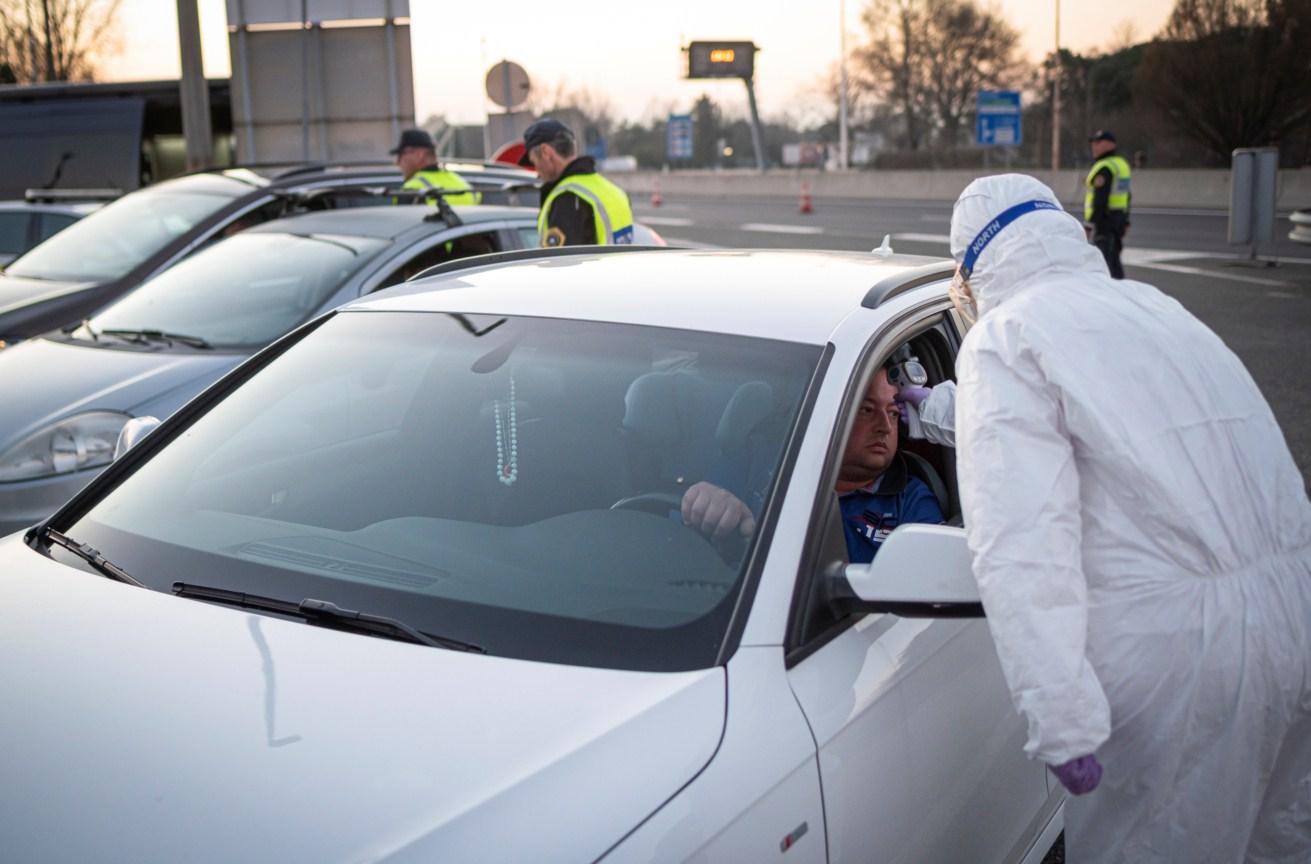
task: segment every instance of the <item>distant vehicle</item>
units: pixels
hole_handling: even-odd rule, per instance
[[[1058,838],[1066,795],[1041,762],[1024,757],[1025,723],[1014,710],[985,621],[961,527],[896,525],[871,564],[850,564],[835,487],[847,435],[873,373],[905,347],[923,363],[931,384],[951,377],[965,327],[949,300],[952,261],[850,253],[563,248],[480,261],[346,304],[263,350],[166,420],[41,526],[0,541],[0,632],[22,655],[0,665],[0,739],[5,755],[0,797],[6,858],[19,861],[144,861],[431,862],[946,862],[1038,864]],[[681,521],[678,504],[690,485],[713,475],[743,491],[757,517],[750,530],[714,541]],[[951,450],[931,449],[920,469],[940,483],[943,512],[959,518]]]
[[[84,190],[66,189],[44,190],[33,189],[21,200],[0,201],[0,269],[30,249],[119,196],[118,190]]]
[[[12,261],[0,275],[0,342],[12,343],[83,319],[146,280],[208,244],[255,225],[310,207],[332,207],[332,194],[372,186],[380,188],[399,184],[400,175],[393,165],[317,165],[257,166],[200,172],[173,179],[127,194]],[[486,204],[513,193],[501,190],[535,183],[536,174],[507,166],[458,163],[452,167],[483,193]]]
[[[322,211],[268,222],[216,243],[157,275],[66,334],[57,332],[0,350],[0,511],[0,536],[41,520],[107,465],[119,430],[132,415],[166,416],[254,352],[301,323],[341,303],[400,282],[433,265],[487,253],[522,248],[536,241],[535,210],[486,206],[452,208],[460,222],[452,227],[425,208],[393,206]]]

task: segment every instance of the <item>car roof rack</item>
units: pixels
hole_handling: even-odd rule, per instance
[[[30,188],[25,190],[24,200],[34,203],[109,201],[120,197],[124,194],[123,190],[113,187],[91,188]]]
[[[936,262],[907,269],[895,275],[889,276],[874,284],[866,294],[861,303],[863,308],[877,309],[883,302],[918,287],[953,277],[955,272],[955,264],[951,262]]]
[[[687,251],[674,246],[649,246],[626,244],[611,244],[607,245],[582,245],[555,247],[542,247],[490,253],[439,263],[419,272],[406,282],[450,272],[466,270],[474,266],[487,266],[524,261],[583,255],[614,254],[647,251]]]

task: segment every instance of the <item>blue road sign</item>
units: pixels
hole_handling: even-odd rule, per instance
[[[976,144],[980,146],[1019,146],[1022,142],[1022,131],[1020,93],[1016,91],[979,91],[977,95],[976,128]]]
[[[693,158],[693,123],[691,114],[670,114],[667,119],[666,140],[666,154],[669,161],[684,160],[689,160]]]

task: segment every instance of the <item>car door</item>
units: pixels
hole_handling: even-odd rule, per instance
[[[1051,795],[1043,766],[1024,757],[1025,727],[1014,709],[984,620],[904,618],[889,614],[843,614],[825,594],[825,576],[840,572],[847,556],[837,498],[811,525],[813,551],[800,574],[788,642],[788,679],[814,734],[818,749],[831,861],[990,862],[1021,860],[1061,800]],[[867,370],[912,337],[944,354],[925,364],[949,374],[957,337],[940,304],[907,317],[869,343],[866,365],[854,372],[847,409],[854,412]],[[834,464],[824,475],[827,489],[837,476]],[[840,459],[841,441],[829,450]],[[845,423],[835,426],[845,442]]]

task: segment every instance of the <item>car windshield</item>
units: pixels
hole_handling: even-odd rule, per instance
[[[234,390],[91,507],[67,532],[160,591],[180,580],[295,601],[309,597],[403,620],[419,630],[479,644],[495,655],[616,668],[672,670],[713,666],[743,584],[754,537],[712,542],[679,517],[681,494],[702,479],[732,490],[760,516],[780,485],[780,465],[821,350],[818,346],[639,326],[562,320],[369,311],[337,313]]]
[[[335,235],[302,235],[261,231],[238,234],[186,259],[147,282],[90,320],[91,331],[157,331],[197,337],[215,347],[244,348],[261,347],[312,316],[350,277],[388,243],[380,239]]]
[[[32,249],[5,269],[7,274],[49,280],[106,282],[125,275],[202,221],[257,187],[251,183],[216,174],[202,174],[169,181],[131,193],[90,214]]]

